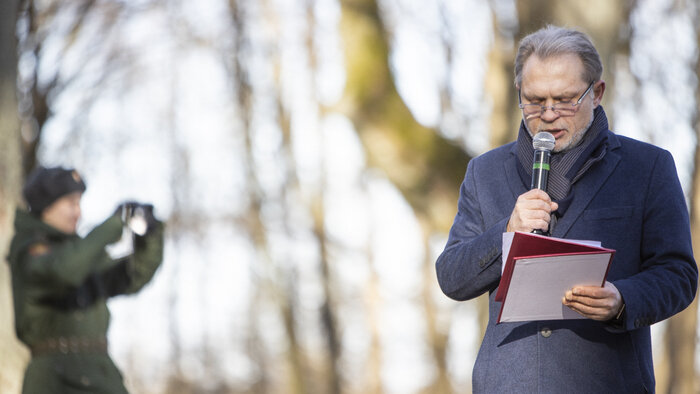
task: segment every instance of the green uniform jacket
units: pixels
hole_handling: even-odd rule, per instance
[[[122,221],[117,215],[112,216],[83,238],[63,233],[23,210],[17,210],[15,221],[15,235],[12,241],[8,258],[11,266],[15,313],[15,327],[18,338],[32,350],[32,358],[25,374],[23,393],[126,393],[121,375],[106,352],[106,336],[110,317],[106,302],[109,297],[138,292],[152,277],[163,259],[163,227],[160,222],[145,237],[136,237],[132,256],[118,260],[111,259],[105,251],[105,246],[118,240],[122,234]]]

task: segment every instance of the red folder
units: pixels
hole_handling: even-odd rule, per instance
[[[601,254],[600,258],[607,259],[604,273],[602,275],[601,286],[604,285],[615,250],[593,246],[563,239],[544,236],[529,233],[515,232],[513,236],[512,243],[506,259],[505,264],[495,299],[504,304],[513,278],[514,268],[519,261],[526,259],[530,262],[545,261],[541,259],[548,257],[547,264],[554,264],[558,261],[565,261],[571,264],[572,256],[595,254]],[[544,270],[542,274],[546,275],[548,271]],[[579,256],[578,260],[587,258]],[[533,289],[534,294],[539,289]],[[576,281],[575,277],[570,280]]]

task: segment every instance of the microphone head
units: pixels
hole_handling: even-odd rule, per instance
[[[555,144],[555,139],[551,133],[547,132],[539,132],[534,136],[533,141],[533,146],[534,150],[547,151],[553,151]]]

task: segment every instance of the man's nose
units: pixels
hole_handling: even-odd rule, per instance
[[[551,122],[557,119],[560,115],[556,112],[555,112],[553,107],[549,106],[545,106],[544,109],[543,113],[541,115],[541,119],[546,122]]]

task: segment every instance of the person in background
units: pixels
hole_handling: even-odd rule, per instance
[[[655,391],[650,326],[683,310],[694,300],[699,275],[692,251],[688,212],[671,153],[655,146],[611,133],[601,102],[605,89],[601,59],[590,39],[579,31],[549,25],[521,39],[515,61],[515,83],[522,115],[517,140],[470,160],[460,191],[458,210],[445,249],[436,261],[437,278],[444,293],[455,300],[466,300],[489,293],[489,320],[472,375],[473,393],[642,393]],[[494,299],[501,276],[502,233],[508,231],[531,232],[536,229],[550,232],[553,237],[602,241],[602,246],[616,250],[604,286],[575,286],[562,295],[562,308],[569,308],[586,318],[496,324],[501,304]],[[555,137],[547,191],[529,190],[533,168],[533,135],[547,131]]]
[[[153,216],[152,206],[131,202],[120,205],[113,214],[84,237],[77,236],[76,230],[81,214],[80,201],[86,186],[77,171],[60,167],[50,168],[40,167],[30,174],[23,189],[28,211],[20,208],[16,211],[14,236],[11,243],[8,259],[11,268],[16,331],[18,338],[31,350],[31,358],[24,376],[23,393],[127,393],[122,376],[108,354],[107,332],[110,318],[107,301],[110,297],[137,292],[152,279],[163,258],[163,224]],[[133,252],[125,258],[112,259],[104,248],[120,240],[123,235],[133,238]],[[142,222],[141,236],[125,229],[126,224]]]

